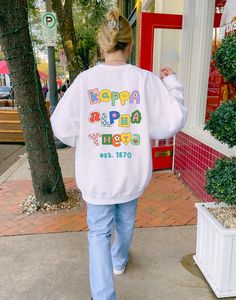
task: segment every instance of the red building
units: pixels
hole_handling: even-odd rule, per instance
[[[158,147],[153,149],[153,157],[155,169],[172,168],[180,177],[194,192],[202,201],[212,201],[211,197],[205,192],[205,171],[214,165],[215,159],[225,156],[231,156],[236,155],[236,148],[230,149],[213,138],[208,131],[202,130],[206,120],[210,117],[210,113],[216,109],[223,101],[236,96],[234,87],[225,81],[215,66],[212,56],[221,40],[225,30],[234,30],[236,26],[236,4],[234,0],[218,0],[214,1],[198,0],[178,0],[174,1],[168,0],[140,0],[136,1],[118,1],[118,5],[131,23],[135,37],[135,49],[131,62],[143,68],[159,73],[160,68],[165,65],[171,66],[177,73],[184,86],[186,105],[189,111],[187,124],[183,130],[172,139],[167,141],[154,141],[153,145]],[[171,157],[173,147],[173,160]]]

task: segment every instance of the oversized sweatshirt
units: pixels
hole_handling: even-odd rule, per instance
[[[128,64],[124,65],[109,65],[101,64],[79,74],[58,104],[51,118],[51,123],[55,136],[65,144],[76,148],[75,155],[75,162],[76,182],[86,202],[99,205],[124,203],[139,197],[150,182],[152,174],[152,164],[151,139],[165,139],[171,137],[183,128],[186,120],[187,110],[183,104],[183,87],[174,74],[168,76],[161,80],[153,73]]]

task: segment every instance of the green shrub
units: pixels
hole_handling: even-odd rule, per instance
[[[221,42],[214,56],[214,60],[216,61],[216,66],[219,70],[220,72],[226,80],[232,82],[232,83],[236,83],[236,34],[232,33],[225,36]]]
[[[226,158],[216,160],[214,168],[210,169],[206,172],[206,178],[207,182],[206,187],[207,192],[210,194],[220,202],[224,202],[230,205],[236,205],[236,157]],[[231,148],[236,146],[236,99],[232,99],[226,101],[212,113],[210,118],[204,128],[205,130],[209,130],[212,135],[223,144],[227,144]],[[216,62],[216,66],[227,81],[236,84],[236,35],[233,33],[224,37],[214,56]]]
[[[236,157],[231,158],[225,158],[216,160],[214,168],[207,171],[206,174],[207,181],[206,190],[210,194],[220,202],[224,202],[229,205],[236,205]]]
[[[223,102],[221,106],[220,106],[212,113],[210,118],[206,125],[205,125],[204,129],[210,131],[211,134],[218,140],[223,144],[227,144],[230,148],[236,145],[236,100],[229,100],[224,102]]]

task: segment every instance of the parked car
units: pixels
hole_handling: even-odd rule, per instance
[[[12,98],[13,92],[13,91],[12,87],[8,86],[0,86],[0,99],[8,99]]]

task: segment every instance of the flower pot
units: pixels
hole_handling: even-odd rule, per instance
[[[197,228],[197,237],[196,254],[193,258],[218,298],[225,297],[231,297],[236,296],[236,229],[226,229],[206,208],[215,207],[215,203],[196,203],[195,205],[198,211]],[[221,204],[219,206],[225,206],[227,205]]]

